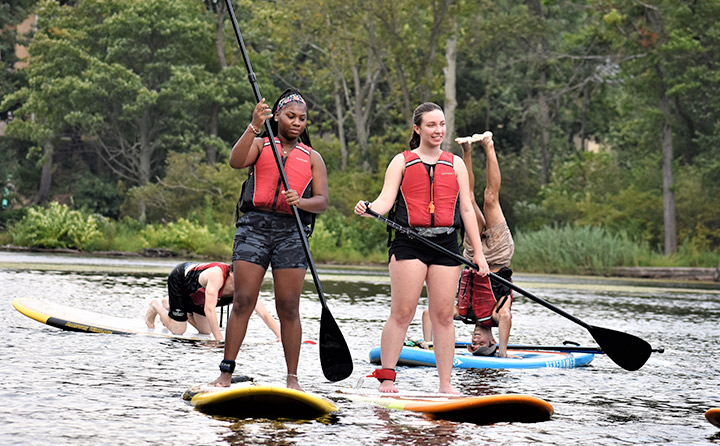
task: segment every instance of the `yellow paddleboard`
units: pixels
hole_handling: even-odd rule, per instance
[[[314,419],[338,410],[332,402],[312,394],[278,386],[271,386],[257,385],[253,383],[244,382],[235,384],[228,388],[221,388],[204,385],[194,387],[185,392],[182,398],[188,400],[195,408],[207,414],[237,418],[269,418],[273,419],[282,418],[304,420]]]
[[[720,428],[720,408],[713,408],[705,412],[705,416],[708,421],[715,426]]]
[[[449,395],[427,396],[401,396],[397,394],[382,394],[378,392],[371,394],[341,391],[342,396],[350,400],[364,402],[394,410],[405,410],[423,413],[433,419],[443,419],[462,422],[469,422],[482,425],[500,422],[537,422],[549,420],[554,412],[553,407],[547,402],[541,399],[527,395],[515,394],[480,396],[457,396]]]

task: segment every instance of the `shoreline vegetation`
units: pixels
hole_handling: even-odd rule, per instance
[[[84,259],[140,259],[160,262],[156,264],[146,263],[139,268],[145,273],[167,273],[169,266],[163,260],[172,263],[186,261],[207,262],[208,258],[188,257],[177,255],[168,250],[158,249],[149,249],[142,252],[114,251],[105,251],[87,252],[76,249],[58,248],[37,248],[8,245],[4,245],[0,247],[0,252],[39,254],[57,254],[71,256],[80,256]],[[608,278],[618,278],[660,280],[668,280],[680,282],[720,282],[720,265],[716,268],[690,267],[662,267],[658,266],[614,267],[601,276]],[[56,269],[72,271],[83,270],[84,267],[105,272],[126,272],[130,270],[137,272],[137,265],[126,266],[115,264],[95,264],[91,265],[87,262],[58,262],[51,259],[13,263],[0,259],[0,268],[35,269],[39,270]],[[353,275],[358,277],[379,276],[387,272],[387,265],[383,263],[341,264],[332,263],[320,263],[316,266],[326,277],[330,275],[337,276]],[[518,270],[517,273],[539,276],[545,273],[530,273]],[[576,276],[597,276],[597,274],[566,274]],[[555,275],[567,275],[560,273],[551,273]]]
[[[7,230],[0,233],[0,247],[6,250],[65,253],[95,256],[194,259],[205,261],[230,258],[234,229],[232,225],[217,223],[202,223],[183,218],[164,224],[145,224],[127,217],[116,221],[103,216],[70,209],[67,205],[52,202],[46,207],[29,208],[24,216],[7,225]],[[539,230],[514,230],[515,251],[511,267],[518,273],[634,277],[692,280],[720,280],[720,254],[699,248],[693,241],[686,241],[680,245],[677,253],[668,256],[649,246],[647,242],[637,241],[623,231],[613,233],[600,226],[565,225],[542,226]],[[338,268],[386,267],[388,234],[385,226],[370,219],[347,216],[335,210],[330,210],[317,220],[309,242],[315,264],[333,265]]]
[[[659,279],[683,282],[720,282],[720,264],[716,268],[700,267],[624,266],[612,267],[603,274],[585,273],[572,275],[582,275],[625,278],[659,280]],[[137,259],[179,261],[207,261],[207,258],[189,256],[180,256],[167,249],[146,249],[140,252],[116,251],[106,251],[86,252],[78,249],[25,247],[9,245],[0,246],[0,252],[43,254],[65,254],[71,256],[80,256],[84,258]],[[353,264],[319,263],[318,268],[327,272],[342,274],[346,271],[352,270],[353,274],[370,275],[381,275],[387,271],[387,266],[383,263],[361,263]],[[44,270],[49,266],[56,270],[59,265],[51,260],[39,260],[35,262],[23,263],[23,267]],[[142,269],[146,272],[156,272],[165,273],[168,267],[164,262],[156,265],[144,265]],[[110,272],[114,271],[121,272],[127,268],[111,265],[100,269]],[[7,262],[0,260],[0,268],[18,267],[17,263],[12,265]],[[68,264],[67,269],[78,270],[78,263]],[[517,273],[528,273],[518,269]],[[536,272],[531,274],[544,274]]]

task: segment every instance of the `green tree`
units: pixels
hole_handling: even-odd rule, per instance
[[[679,150],[687,160],[692,160],[699,149],[698,141],[716,141],[718,117],[717,99],[712,94],[720,85],[713,73],[717,73],[718,27],[715,18],[720,11],[720,5],[717,1],[703,2],[680,2],[660,0],[651,2],[620,0],[592,2],[606,25],[605,31],[612,37],[621,61],[623,88],[632,91],[632,101],[626,108],[621,120],[614,124],[622,138],[618,142],[622,150],[642,156],[651,153],[661,153],[664,238],[664,250],[667,255],[677,251],[677,231],[675,171]],[[628,128],[642,129],[648,133],[627,132]],[[678,135],[684,140],[685,144],[678,144]]]
[[[17,89],[22,84],[23,74],[17,70],[15,65],[18,61],[16,53],[16,44],[26,44],[26,36],[18,35],[16,26],[24,20],[28,18],[36,0],[9,0],[3,2],[0,6],[0,68],[0,102],[2,102],[3,97]],[[0,120],[5,121],[4,113]]]
[[[32,58],[28,70],[30,86],[16,93],[12,100],[21,104],[15,121],[11,122],[10,129],[45,146],[46,156],[51,156],[53,144],[63,132],[73,128],[94,149],[114,175],[133,185],[142,186],[161,174],[164,158],[170,148],[186,150],[199,142],[203,134],[197,120],[186,110],[195,110],[204,88],[203,82],[212,78],[205,75],[212,53],[212,25],[199,2],[188,0],[115,1],[83,0],[73,7],[59,5],[53,1],[44,1],[39,5],[40,29],[30,48]],[[186,86],[193,83],[195,95],[187,93]],[[144,214],[142,203],[138,215]]]

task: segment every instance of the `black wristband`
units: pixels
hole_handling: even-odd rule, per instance
[[[220,364],[219,368],[222,373],[228,373],[232,374],[234,372],[236,364],[234,360],[231,360],[223,359]]]

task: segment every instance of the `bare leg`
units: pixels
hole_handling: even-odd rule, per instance
[[[275,292],[276,308],[280,324],[281,336],[287,369],[286,386],[292,389],[303,391],[298,381],[297,371],[301,345],[302,329],[299,311],[300,296],[306,273],[306,269],[282,269],[273,271],[273,276]]]
[[[427,280],[429,311],[434,333],[434,349],[436,360],[436,365],[440,381],[439,393],[460,394],[451,386],[451,377],[455,346],[455,334],[453,317],[455,296],[455,288],[461,272],[461,266],[453,267],[438,265],[431,265],[428,271]]]
[[[486,176],[487,184],[484,193],[484,200],[483,209],[487,227],[491,228],[506,221],[502,211],[499,200],[499,196],[501,184],[501,175],[494,147],[494,143],[491,138],[484,138],[481,142],[486,154]]]
[[[472,200],[473,208],[476,216],[480,235],[483,232],[486,226],[485,218],[477,202],[474,191],[475,181],[472,160],[472,150],[470,142],[461,144],[463,153],[462,154],[462,158],[465,164],[468,175],[468,181]]]
[[[174,334],[179,335],[183,334],[186,330],[187,322],[175,321],[169,317],[167,308],[163,305],[165,301],[160,301],[159,299],[155,299],[150,302],[149,308],[146,314],[146,325],[150,328],[154,328],[154,322],[155,316],[159,317],[162,324],[170,331]]]
[[[422,329],[423,335],[422,348],[428,348],[432,343],[433,339],[432,322],[429,314],[429,310],[425,309],[422,314]]]
[[[235,361],[246,334],[248,321],[255,307],[259,292],[265,272],[263,267],[249,262],[241,261],[233,261],[233,271],[242,271],[242,274],[234,274],[234,295],[232,308],[227,325],[224,354],[224,359]],[[231,385],[232,374],[221,372],[219,377],[210,384],[220,387],[227,387]]]
[[[384,326],[381,341],[381,363],[383,368],[394,369],[400,356],[407,330],[414,316],[427,272],[427,266],[418,260],[396,260],[394,255],[389,264],[389,269],[391,281],[391,305],[390,314]],[[386,393],[397,393],[398,391],[392,381],[386,380],[379,385],[379,391]]]
[[[188,323],[194,327],[199,333],[203,334],[207,334],[211,333],[210,325],[208,320],[205,316],[198,314],[192,313],[188,313]]]
[[[507,357],[507,346],[509,341],[509,337],[512,325],[512,317],[509,303],[506,303],[503,307],[497,314],[499,331],[498,357]]]

